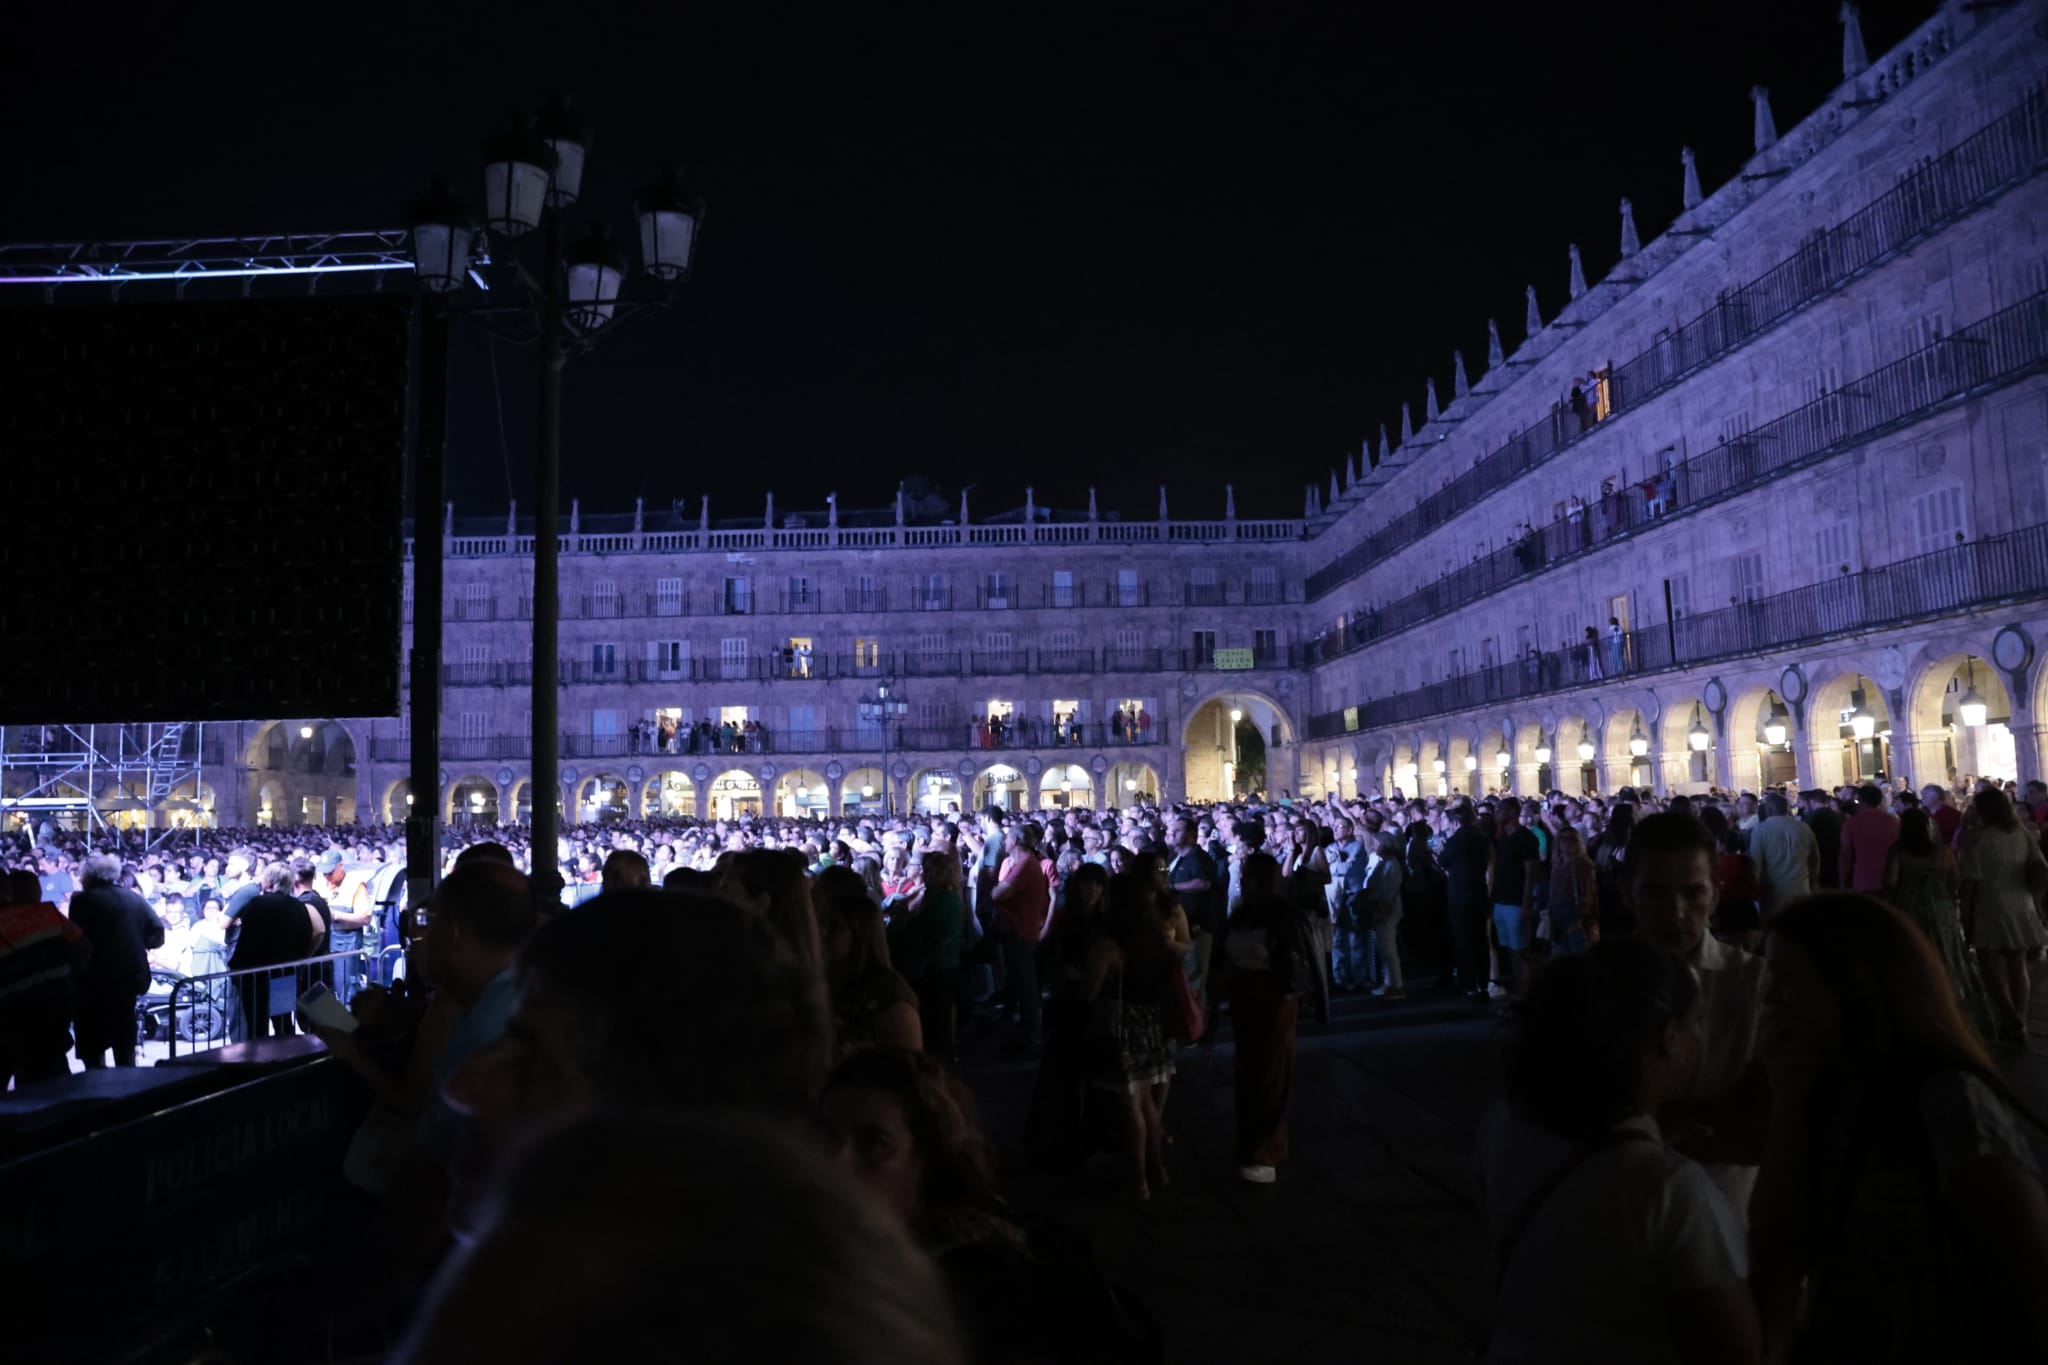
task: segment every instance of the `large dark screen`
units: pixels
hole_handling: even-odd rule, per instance
[[[0,723],[243,719],[287,715],[377,716],[398,710],[402,510],[409,301],[361,296],[319,299],[0,308],[0,507]]]

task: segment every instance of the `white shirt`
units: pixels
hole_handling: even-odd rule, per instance
[[[1708,936],[1691,960],[1701,991],[1700,1012],[1704,1048],[1701,1066],[1683,1099],[1694,1103],[1721,1099],[1736,1089],[1755,1055],[1764,993],[1764,959]],[[1746,1214],[1758,1171],[1754,1166],[1713,1165],[1706,1169],[1746,1223]]]
[[[1629,1141],[1594,1154],[1549,1193],[1512,1250],[1497,1300],[1498,1322],[1487,1358],[1491,1362],[1571,1362],[1575,1365],[1648,1365],[1677,1359],[1665,1322],[1662,1295],[1740,1283],[1748,1277],[1746,1238],[1732,1207],[1700,1165],[1664,1146],[1653,1118],[1639,1115],[1616,1127],[1641,1132],[1655,1141]],[[1480,1129],[1481,1197],[1495,1245],[1548,1176],[1576,1150],[1571,1141],[1515,1117],[1497,1103]]]

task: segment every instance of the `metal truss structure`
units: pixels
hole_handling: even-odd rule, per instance
[[[158,724],[28,725],[0,727],[0,829],[32,828],[45,815],[73,818],[97,833],[118,827],[123,812],[144,812],[150,849],[170,840],[180,828],[200,823],[201,774],[205,758],[204,725],[193,721]],[[189,782],[190,799],[175,795]],[[192,819],[179,821],[179,813],[188,812]]]
[[[99,286],[93,296],[119,298],[123,291],[136,286],[166,286],[182,299],[193,284],[207,285],[206,297],[252,297],[259,286],[287,280],[309,292],[343,280],[358,289],[410,288],[414,267],[408,230],[398,229],[237,237],[197,237],[143,241],[0,244],[0,290],[39,289],[45,302],[57,302],[60,288],[68,295],[83,286]],[[472,255],[478,267],[489,266],[485,235],[480,233]]]

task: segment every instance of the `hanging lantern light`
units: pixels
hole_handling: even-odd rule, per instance
[[[1465,766],[1468,771],[1476,771],[1479,765],[1479,760],[1476,754],[1468,753],[1465,759]]]
[[[1534,756],[1538,764],[1548,764],[1551,760],[1553,752],[1550,736],[1541,733],[1534,750]]]
[[[1513,756],[1505,740],[1503,740],[1495,755],[1496,765],[1502,769],[1506,769],[1512,766]]]
[[[460,288],[469,270],[473,228],[445,178],[436,178],[429,193],[406,206],[415,269],[422,286],[431,293],[448,293]]]
[[[1633,756],[1639,758],[1646,755],[1650,747],[1648,739],[1641,729],[1639,717],[1633,724],[1631,734],[1628,742],[1630,751]]]
[[[1869,708],[1863,690],[1858,688],[1852,698],[1852,712],[1849,719],[1849,724],[1853,737],[1858,741],[1868,741],[1874,736],[1876,729],[1876,718]]]
[[[565,251],[567,317],[572,324],[585,332],[594,331],[610,320],[617,304],[623,279],[623,263],[612,247],[605,227],[599,223],[589,235]]]
[[[1578,755],[1582,762],[1592,763],[1597,751],[1593,742],[1588,738],[1582,738],[1577,747]]]
[[[1767,694],[1770,700],[1771,709],[1764,727],[1764,736],[1766,743],[1772,746],[1783,745],[1786,741],[1789,731],[1787,723],[1789,714],[1773,692]]]
[[[677,172],[671,171],[643,190],[636,206],[642,254],[642,267],[651,275],[665,281],[679,280],[689,273],[704,211],[703,204]]]
[[[1440,775],[1444,774],[1447,770],[1447,764],[1445,760],[1439,757],[1433,761],[1433,768],[1434,772]]]
[[[1696,701],[1693,721],[1688,731],[1688,742],[1691,749],[1696,752],[1705,752],[1711,745],[1711,734],[1704,722],[1700,705]]]
[[[1969,678],[1966,691],[1959,701],[1957,708],[1958,715],[1964,725],[1972,728],[1984,726],[1988,719],[1988,703],[1974,688],[1974,659],[1968,662]]]
[[[557,163],[547,189],[546,202],[549,207],[565,208],[574,204],[580,193],[580,184],[588,149],[588,136],[580,120],[573,112],[568,97],[558,97],[542,114],[536,124],[536,134],[556,155]]]
[[[560,160],[552,147],[534,132],[530,121],[523,118],[517,128],[487,138],[483,151],[485,163],[485,214],[488,227],[507,236],[518,237],[539,224],[550,183]]]

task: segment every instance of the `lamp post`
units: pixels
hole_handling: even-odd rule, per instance
[[[415,469],[415,633],[412,752],[414,790],[438,790],[438,752],[441,550],[439,535],[425,536],[441,505],[440,448],[446,398],[446,326],[451,314],[476,319],[500,334],[537,345],[532,701],[532,845],[536,896],[552,909],[560,817],[558,692],[560,399],[562,372],[571,354],[588,349],[627,314],[669,306],[688,275],[703,214],[702,204],[672,169],[642,192],[635,206],[641,250],[641,275],[630,277],[601,226],[571,245],[564,242],[564,215],[579,199],[589,140],[566,100],[557,100],[543,115],[484,141],[485,228],[478,230],[442,183],[409,213],[415,269],[426,303],[420,447]],[[431,889],[437,857],[431,814],[408,821],[409,873],[415,898]],[[538,268],[530,271],[520,255],[521,242],[540,228]],[[493,234],[502,242],[502,256],[489,252]]]
[[[858,701],[858,711],[861,719],[874,722],[880,729],[885,818],[893,813],[893,788],[888,772],[889,752],[889,728],[891,721],[907,713],[907,702],[897,695],[895,678],[887,678],[877,684],[873,695]]]

